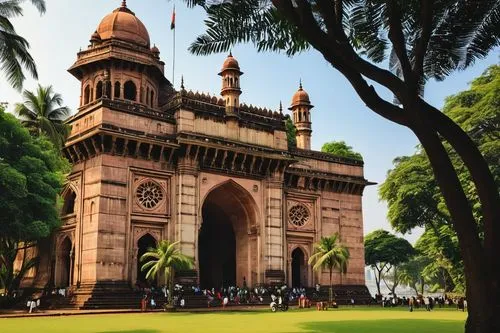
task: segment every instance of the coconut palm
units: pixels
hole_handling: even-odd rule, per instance
[[[70,110],[67,106],[62,106],[63,102],[61,95],[53,92],[52,86],[44,87],[39,84],[36,93],[26,90],[23,93],[24,102],[15,104],[15,112],[20,118],[24,126],[28,128],[33,135],[46,135],[56,147],[61,147],[64,143],[66,138],[69,133],[69,129],[68,125],[64,124],[64,120],[70,115]]]
[[[175,274],[176,271],[183,270],[192,269],[194,265],[192,258],[185,255],[177,248],[178,242],[171,242],[167,240],[162,240],[157,244],[156,248],[149,248],[148,251],[141,256],[140,261],[145,263],[141,266],[141,271],[147,271],[146,275],[146,279],[152,280],[156,277],[159,277],[162,273],[165,280],[165,284],[169,290],[167,303],[171,304],[172,290],[172,286]]]
[[[28,51],[29,47],[29,43],[22,37],[17,34],[10,20],[15,17],[23,15],[21,4],[25,0],[0,0],[0,68],[5,74],[8,82],[15,88],[20,90],[25,79],[26,78],[23,71],[25,68],[35,79],[38,77],[35,63]],[[38,10],[42,15],[45,11],[45,0],[29,0]]]
[[[333,296],[332,274],[334,269],[338,269],[342,275],[347,272],[347,268],[350,255],[348,248],[339,243],[339,235],[337,233],[329,237],[322,237],[320,241],[314,245],[314,253],[309,259],[308,263],[313,266],[313,270],[318,271],[324,269],[329,269],[329,275],[330,287],[329,294],[329,301],[332,302]]]

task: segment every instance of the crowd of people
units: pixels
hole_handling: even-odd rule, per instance
[[[403,296],[402,298],[398,297],[375,297],[376,302],[381,304],[383,308],[384,307],[391,307],[404,306],[408,307],[410,312],[415,309],[419,309],[421,308],[427,311],[433,310],[436,306],[440,308],[447,306],[448,307],[456,306],[457,310],[467,311],[467,302],[464,297],[460,297],[450,298],[446,296],[439,296],[437,297],[425,296],[420,295],[418,296],[407,297]]]

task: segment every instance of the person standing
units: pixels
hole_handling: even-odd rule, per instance
[[[427,311],[430,311],[430,302],[429,297],[424,297],[424,303]]]
[[[414,298],[412,297],[411,296],[408,300],[409,311],[412,312],[413,312],[414,302]]]

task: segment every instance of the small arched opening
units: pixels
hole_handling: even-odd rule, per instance
[[[114,98],[120,98],[121,94],[120,89],[121,89],[121,85],[119,81],[115,82],[114,87]]]
[[[75,209],[76,193],[72,190],[70,189],[64,196],[64,202],[63,207],[61,213],[61,215],[65,215],[74,214],[75,213]]]
[[[305,264],[305,257],[304,253],[300,248],[296,248],[296,249],[292,251],[292,261],[291,265],[292,283],[292,287],[301,287],[307,285],[306,276],[307,278],[307,267]]]
[[[84,95],[83,104],[85,105],[89,103],[90,101],[90,87],[88,84],[84,89]]]
[[[127,81],[124,85],[124,98],[128,100],[135,101],[136,101],[136,97],[137,93],[136,85],[131,81]]]
[[[150,106],[153,107],[154,107],[154,95],[155,95],[153,90],[151,91],[150,102]]]
[[[98,99],[102,97],[103,95],[103,85],[102,81],[99,81],[96,86],[96,99]]]
[[[56,282],[56,286],[64,288],[71,285],[72,265],[73,261],[72,254],[72,243],[69,237],[65,237],[65,239],[61,243],[58,253],[58,276]]]
[[[141,286],[145,286],[156,285],[157,278],[156,277],[152,280],[148,281],[146,278],[147,271],[144,271],[140,268],[149,261],[141,261],[141,257],[152,248],[156,247],[157,243],[156,239],[151,235],[147,233],[138,240],[137,245],[138,250],[137,255],[137,284]]]

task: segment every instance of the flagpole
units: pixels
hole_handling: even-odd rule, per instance
[[[172,84],[175,88],[175,51],[176,41],[175,37],[176,33],[175,24],[175,4],[174,2],[173,11],[173,25],[174,23],[173,31],[173,48],[172,67]]]

